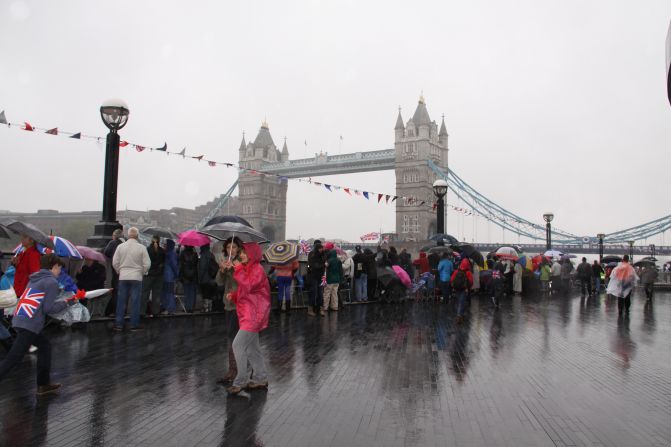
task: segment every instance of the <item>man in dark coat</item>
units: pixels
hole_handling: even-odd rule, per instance
[[[583,298],[586,294],[591,296],[591,286],[592,268],[584,256],[581,262],[577,268],[577,276],[580,281],[581,289],[581,295]]]
[[[325,271],[325,266],[326,260],[323,247],[320,240],[315,240],[311,251],[308,256],[307,279],[310,289],[310,298],[308,308],[308,316],[316,316],[315,311],[322,306],[323,298],[323,288],[321,284]]]
[[[200,257],[198,263],[198,281],[203,299],[204,312],[209,312],[213,310],[213,301],[217,295],[217,288],[216,277],[219,270],[219,267],[214,256],[211,251],[209,245],[206,245],[200,248]]]
[[[355,292],[355,299],[358,301],[367,301],[367,288],[368,276],[366,266],[366,260],[360,245],[355,246],[356,253],[353,258],[354,270]]]
[[[111,281],[112,295],[105,309],[105,315],[110,316],[114,316],[116,311],[117,292],[119,279],[118,273],[112,268],[111,271]],[[123,235],[123,231],[120,229],[115,229],[112,235],[112,240],[107,245],[103,251],[104,256],[109,260],[108,266],[111,263],[118,246],[124,242]]]
[[[147,249],[149,257],[151,262],[151,266],[147,274],[144,278],[142,286],[141,314],[143,317],[146,313],[146,309],[150,294],[152,302],[151,309],[152,316],[157,316],[160,312],[160,303],[162,292],[163,279],[165,259],[165,250],[159,245],[160,237],[153,236],[151,245]]]
[[[373,300],[376,298],[378,277],[377,272],[376,255],[368,248],[364,250],[365,262],[365,268],[368,276],[367,281],[367,296],[368,300]]]

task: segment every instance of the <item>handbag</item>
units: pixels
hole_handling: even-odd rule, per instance
[[[13,288],[10,288],[5,290],[0,290],[0,308],[4,309],[13,307],[17,305],[18,299],[15,292]]]

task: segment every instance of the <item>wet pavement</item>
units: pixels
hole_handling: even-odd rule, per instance
[[[586,446],[671,446],[671,293],[658,293],[652,306],[637,294],[629,318],[618,320],[616,302],[605,298],[508,298],[497,312],[486,299],[474,298],[469,319],[462,326],[454,325],[454,308],[448,304],[354,305],[323,318],[309,319],[304,311],[272,316],[271,327],[262,333],[261,340],[271,374],[269,392],[253,391],[250,398],[230,397],[214,381],[224,374],[227,360],[225,317],[220,316],[169,318],[147,321],[146,332],[114,334],[106,323],[93,323],[84,331],[50,330],[53,349],[53,379],[64,384],[59,396],[35,398],[35,359],[31,356],[0,385],[0,446],[192,446],[228,445],[303,446]]]

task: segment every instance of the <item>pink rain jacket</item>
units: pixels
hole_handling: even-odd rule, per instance
[[[248,264],[239,264],[235,267],[233,275],[237,285],[237,290],[231,293],[232,300],[235,302],[240,328],[250,332],[260,332],[268,326],[271,303],[270,296],[270,286],[264,270],[261,266],[262,251],[259,245],[255,243],[245,243],[243,247],[249,259]]]

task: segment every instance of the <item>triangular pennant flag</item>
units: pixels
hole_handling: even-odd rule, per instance
[[[386,195],[385,198],[387,204],[389,203],[390,195]]]
[[[72,135],[68,138],[81,139],[81,133],[76,133]]]
[[[164,144],[162,147],[158,148],[154,149],[156,150],[161,151],[167,151],[167,144],[165,141]]]
[[[317,182],[313,182],[314,185],[321,186],[322,184],[323,183]]]
[[[332,186],[328,184],[324,184],[325,188],[330,191],[332,192],[331,187]]]
[[[58,135],[58,128],[54,128],[49,130],[48,130],[44,133],[54,135]]]
[[[423,206],[426,202],[425,201],[421,201],[420,204],[420,206]]]
[[[231,167],[234,165],[231,163],[223,163],[227,166],[225,167]]]
[[[378,202],[379,204],[383,196],[383,194],[378,193]]]
[[[185,153],[186,147],[184,147],[182,151],[177,154],[180,155],[184,158],[185,157]]]
[[[135,149],[136,147],[137,152],[141,152],[145,150],[145,147],[139,145],[135,145]]]
[[[364,191],[363,194],[363,196],[367,199],[369,199],[368,192]]]
[[[203,159],[204,155],[199,155],[201,156],[196,156],[190,158],[196,159],[200,161]]]
[[[394,196],[392,200],[392,203],[397,200],[398,196]]]
[[[130,144],[126,141],[124,140],[119,143],[119,147],[125,147],[129,145]]]
[[[208,165],[212,167],[216,166],[216,162],[214,161],[208,161]]]
[[[351,196],[351,193],[349,188],[344,188],[344,190],[347,194]]]
[[[7,122],[4,110],[0,112],[0,124],[8,124],[8,122]]]
[[[29,131],[33,131],[34,130],[33,128],[28,122],[24,122],[25,126],[24,126],[23,130]]]
[[[355,195],[360,196],[361,194],[361,192],[357,190],[355,190]]]

